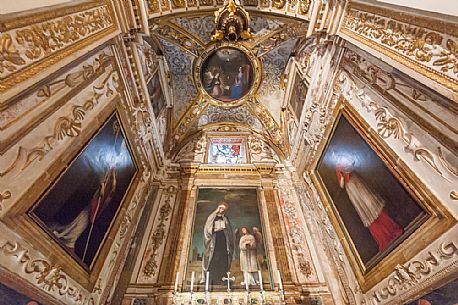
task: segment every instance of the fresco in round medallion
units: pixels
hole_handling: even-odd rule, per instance
[[[205,91],[212,97],[221,101],[228,102],[242,98],[249,92],[253,84],[254,75],[253,66],[250,60],[246,54],[240,50],[229,47],[223,47],[212,52],[203,62],[201,68],[201,80]]]

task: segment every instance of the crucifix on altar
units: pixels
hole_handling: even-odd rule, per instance
[[[230,292],[231,290],[230,285],[231,281],[235,281],[235,277],[230,277],[230,272],[227,272],[227,277],[224,277],[223,276],[222,281],[227,281],[227,291]]]

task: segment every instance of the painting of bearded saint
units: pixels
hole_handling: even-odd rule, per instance
[[[117,115],[113,115],[105,124],[70,165],[32,210],[30,215],[75,258],[87,268],[91,267],[102,245],[136,171],[136,166],[129,150]]]
[[[262,272],[263,283],[269,278],[266,252],[264,248],[264,242],[260,217],[257,202],[257,189],[225,189],[203,188],[198,191],[197,204],[188,263],[187,279],[186,284],[190,284],[191,272],[196,273],[197,290],[203,290],[208,279],[210,290],[226,289],[228,273],[230,278],[234,277],[234,281],[231,281],[231,287],[235,289],[245,289],[245,284],[252,285],[259,285],[259,278],[258,271]]]
[[[339,120],[317,168],[318,173],[331,200],[333,210],[337,212],[340,223],[357,252],[357,255],[366,269],[370,269],[391,251],[425,221],[428,215],[401,183],[397,179],[378,155],[368,144],[346,118],[343,114]]]

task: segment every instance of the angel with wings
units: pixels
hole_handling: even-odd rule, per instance
[[[244,280],[241,285],[249,284],[247,285],[254,285],[259,284],[258,273],[260,266],[258,261],[257,252],[257,242],[256,238],[250,231],[247,227],[241,227],[236,231],[236,235],[240,238],[239,242],[240,260],[240,270],[243,272]]]

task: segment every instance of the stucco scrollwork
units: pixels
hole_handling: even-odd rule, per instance
[[[32,275],[36,285],[47,292],[56,293],[61,296],[65,296],[70,299],[72,304],[85,305],[94,305],[95,303],[93,297],[72,284],[67,275],[62,272],[61,268],[44,259],[33,258],[28,249],[27,249],[17,242],[6,241],[0,248],[1,254],[14,260],[16,264],[22,266],[22,270],[25,274]]]
[[[294,188],[290,181],[285,177],[281,177],[278,182],[278,186],[280,198],[280,206],[282,210],[285,224],[292,249],[293,256],[297,269],[300,273],[299,277],[301,281],[307,280],[308,281],[317,281],[316,274],[312,261],[310,252],[308,248],[307,241],[304,230],[304,224],[297,211],[295,202],[298,202],[298,197]]]
[[[37,145],[32,148],[25,148],[21,146],[18,150],[16,158],[13,162],[5,171],[0,173],[0,177],[5,175],[11,171],[23,160],[21,170],[22,171],[31,165],[33,162],[41,160],[61,142],[68,137],[72,138],[76,137],[80,134],[83,122],[88,112],[94,109],[104,97],[111,97],[119,88],[119,80],[117,72],[113,71],[103,80],[101,84],[93,87],[94,96],[87,100],[81,105],[76,105],[72,106],[69,115],[58,118],[54,125],[54,132],[51,134],[44,137],[39,145]]]
[[[380,51],[405,65],[410,68],[419,72],[448,88],[456,92],[458,91],[458,38],[435,30],[431,30],[421,26],[408,22],[399,21],[392,17],[389,11],[385,10],[379,12],[385,15],[380,15],[373,12],[365,12],[366,6],[362,5],[354,7],[356,8],[351,7],[344,21],[342,32],[373,48]],[[429,20],[430,28],[434,28],[433,20]],[[411,19],[415,23],[415,17]]]
[[[102,5],[90,8],[83,11],[73,13],[60,17],[22,27],[10,29],[0,35],[0,77],[3,81],[0,85],[0,92],[5,91],[20,82],[39,72],[44,68],[52,64],[61,59],[68,47],[73,46],[87,39],[89,44],[89,37],[95,40],[96,34],[108,31],[114,31],[114,24],[111,9],[108,3],[103,3]],[[16,76],[14,75],[21,71],[25,72]],[[62,52],[62,56],[57,55]]]
[[[431,275],[437,268],[445,265],[451,259],[458,254],[458,248],[454,242],[443,242],[437,250],[428,252],[428,256],[414,260],[403,265],[398,265],[385,283],[383,287],[374,291],[370,297],[362,302],[364,304],[375,304],[383,302],[411,289],[419,285],[423,279]]]
[[[153,279],[157,276],[160,257],[160,249],[164,242],[166,237],[170,220],[170,216],[173,210],[173,206],[176,196],[176,186],[170,185],[165,190],[161,199],[162,204],[159,209],[159,212],[155,220],[155,224],[146,249],[143,258],[144,263],[141,268],[141,281],[149,281]]]

